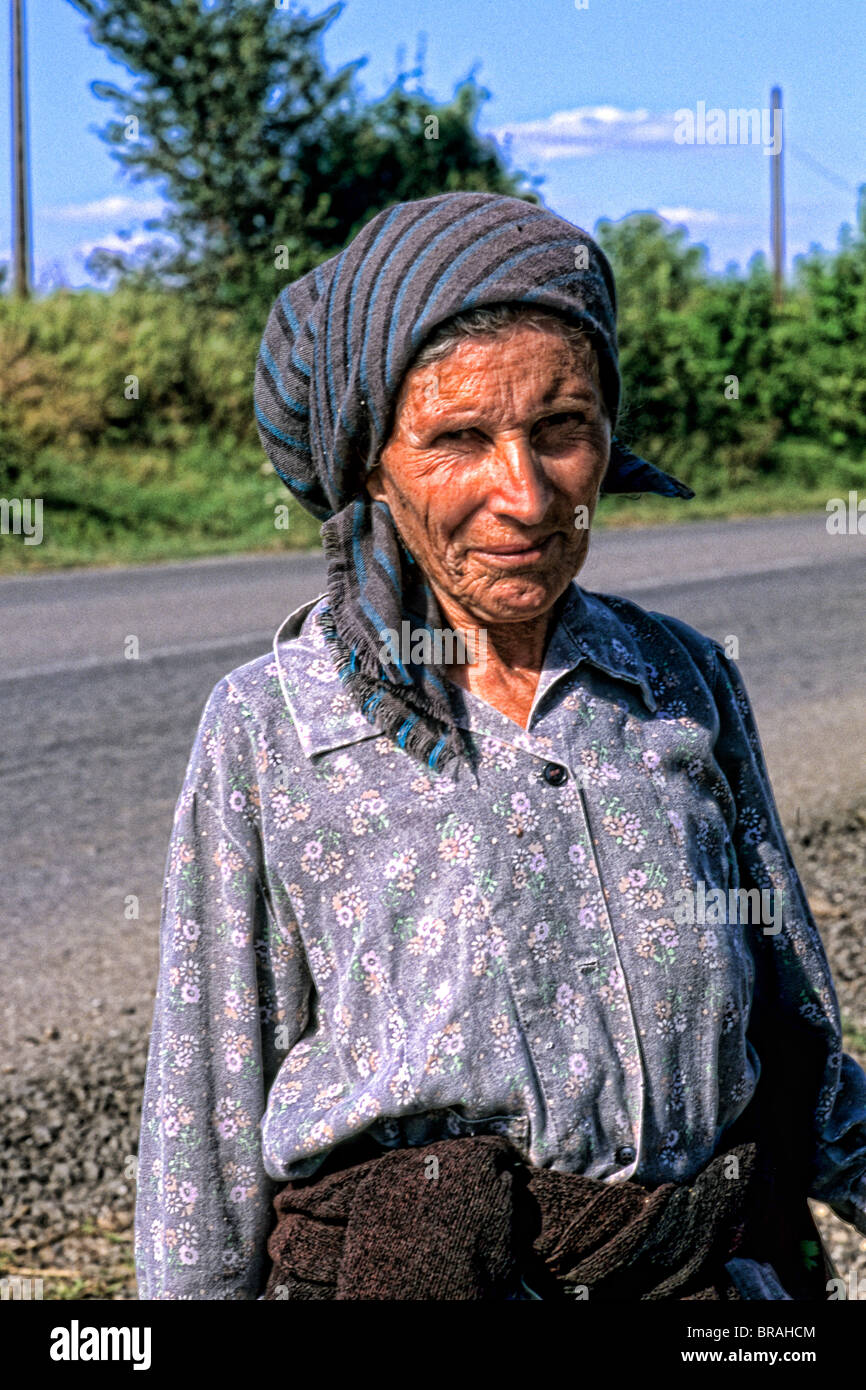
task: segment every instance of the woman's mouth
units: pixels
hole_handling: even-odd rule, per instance
[[[530,546],[523,546],[515,544],[488,548],[478,547],[473,548],[473,552],[486,563],[505,568],[518,568],[536,564],[546,556],[558,534],[556,532],[549,535],[544,539]]]

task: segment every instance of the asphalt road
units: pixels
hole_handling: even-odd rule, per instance
[[[16,1062],[35,1050],[22,1041],[56,1027],[60,1038],[38,1052],[62,1050],[70,1040],[149,1016],[157,971],[160,894],[173,810],[200,713],[211,689],[224,674],[270,647],[275,629],[293,608],[324,590],[324,568],[319,555],[244,557],[116,570],[78,571],[0,580],[0,939],[3,961],[0,1031]],[[866,787],[866,536],[828,536],[823,512],[808,516],[598,533],[579,581],[589,589],[626,595],[646,608],[673,614],[719,640],[736,635],[741,665],[755,708],[782,816],[860,802]],[[139,898],[139,919],[126,920],[123,903],[130,893]],[[138,658],[127,657],[130,637],[138,640]]]

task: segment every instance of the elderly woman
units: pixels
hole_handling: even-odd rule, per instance
[[[688,498],[691,490],[622,447],[614,437],[619,401],[614,282],[605,256],[585,232],[524,200],[459,192],[393,207],[375,217],[342,253],[284,290],[272,309],[256,369],[256,413],[263,445],[290,492],[323,523],[328,591],[286,619],[270,652],[220,680],[204,711],[175,818],[165,886],[160,974],[142,1123],[135,1236],[142,1298],[559,1297],[824,1298],[829,1272],[805,1199],[816,1196],[866,1235],[866,1075],[842,1050],[838,1008],[824,951],[783,835],[748,698],[738,671],[719,644],[673,618],[577,587],[599,492],[651,491]]]

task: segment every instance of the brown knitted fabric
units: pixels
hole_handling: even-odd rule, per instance
[[[631,1182],[609,1182],[527,1166],[505,1138],[485,1134],[390,1151],[312,1178],[288,1183],[274,1201],[278,1222],[267,1244],[273,1264],[264,1299],[497,1300],[513,1297],[521,1275],[542,1298],[565,1299],[582,1293],[592,1301],[631,1301],[637,1299],[739,1299],[723,1265],[743,1248],[766,1193],[755,1145],[744,1144],[715,1158],[690,1186],[667,1183],[651,1192]],[[731,1156],[738,1160],[739,1176],[729,1177]]]
[[[509,1144],[493,1135],[477,1139],[444,1141],[424,1147],[392,1150],[314,1178],[287,1183],[274,1201],[278,1222],[267,1245],[274,1264],[264,1298],[339,1299],[466,1299],[497,1296],[516,1279],[516,1264],[511,1242],[513,1220],[512,1181],[514,1156]],[[439,1161],[439,1177],[428,1177],[431,1156]]]

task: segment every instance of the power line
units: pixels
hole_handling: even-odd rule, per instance
[[[800,149],[787,138],[786,144],[789,151],[798,159],[833,185],[843,191],[851,193],[857,193],[857,189],[842,177],[835,174],[806,152]]]

